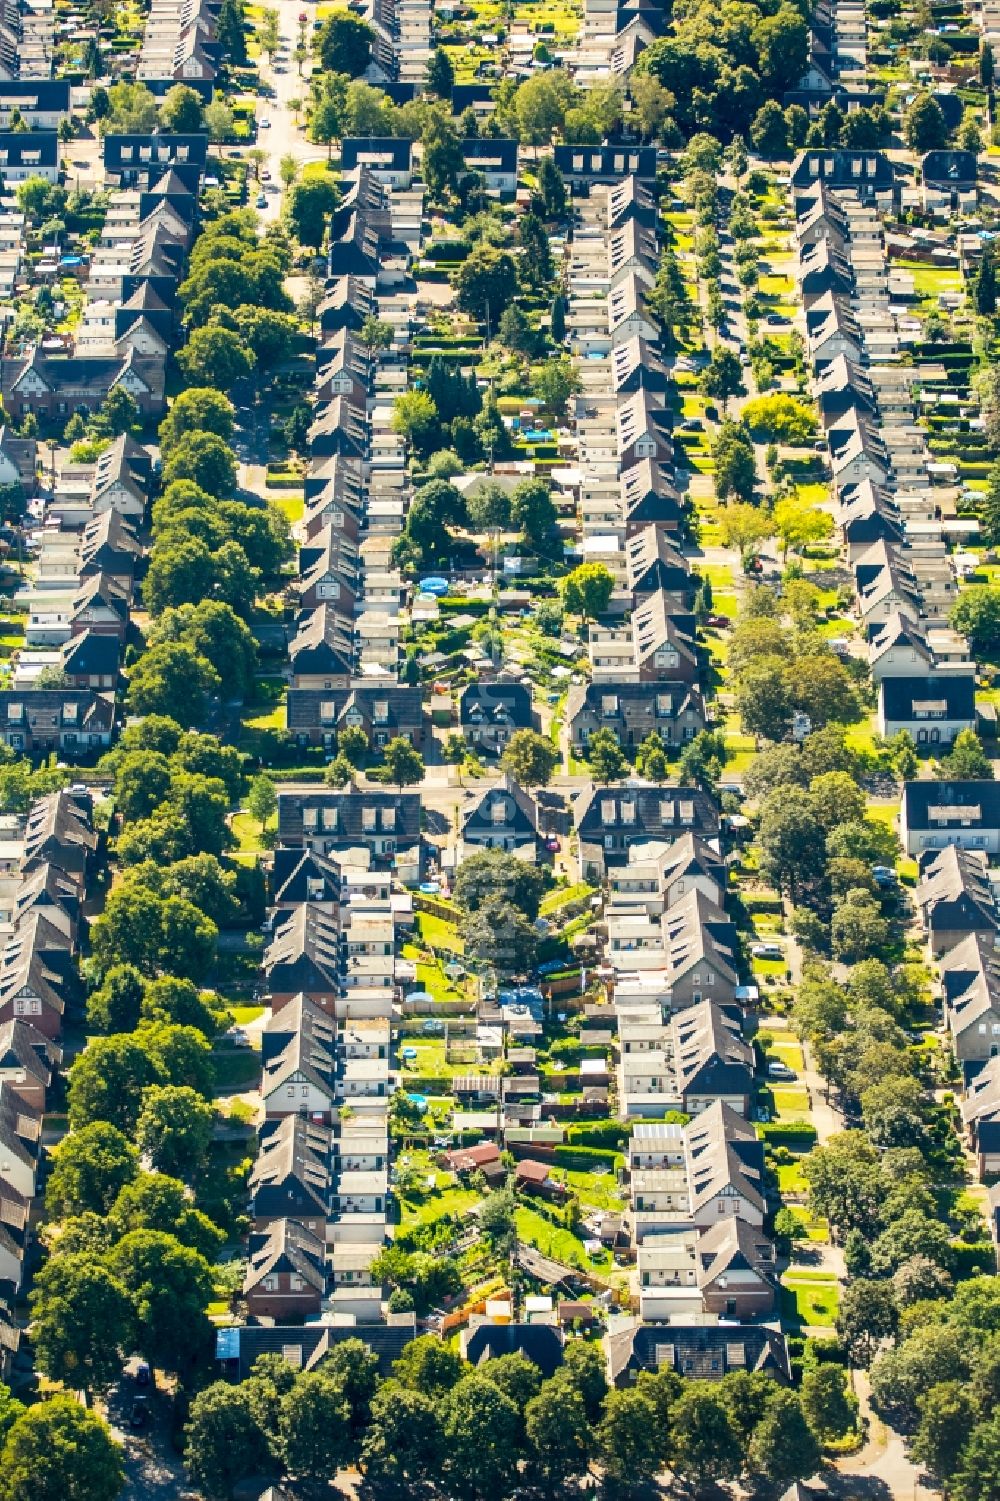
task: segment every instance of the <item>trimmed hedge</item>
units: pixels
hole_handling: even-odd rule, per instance
[[[758,1133],[766,1143],[780,1144],[794,1140],[815,1143],[818,1138],[816,1127],[808,1122],[775,1121],[758,1125]]]
[[[623,1161],[621,1153],[590,1147],[575,1147],[563,1145],[556,1145],[553,1150],[554,1160],[557,1165],[569,1171],[589,1172],[602,1165],[614,1172]]]

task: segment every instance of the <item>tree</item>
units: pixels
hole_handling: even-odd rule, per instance
[[[147,645],[154,646],[168,640],[184,642],[215,669],[230,699],[242,699],[252,690],[257,660],[256,644],[250,628],[225,601],[214,599],[205,599],[198,603],[187,602],[165,609],[147,630]],[[233,791],[230,778],[226,778],[228,790]],[[156,810],[154,803],[143,816]]]
[[[149,1362],[176,1372],[201,1354],[212,1332],[205,1313],[214,1285],[210,1266],[198,1252],[180,1243],[173,1235],[149,1230],[135,1230],[127,1234],[112,1248],[107,1264],[132,1297],[137,1321],[139,1345]]]
[[[500,898],[514,905],[532,922],[537,917],[546,879],[537,867],[499,849],[487,849],[465,858],[459,867],[454,880],[454,900],[467,911],[474,912],[486,903]]]
[[[451,100],[454,83],[454,70],[445,49],[439,46],[434,50],[428,63],[426,73],[426,89],[440,100]]]
[[[750,1447],[750,1460],[754,1469],[761,1472],[777,1490],[813,1474],[821,1462],[820,1446],[806,1421],[798,1393],[777,1388],[771,1397],[764,1415],[753,1436]]]
[[[163,475],[164,496],[187,498],[202,494],[223,499],[231,497],[236,487],[236,459],[228,443],[215,432],[189,429],[178,436],[165,463]],[[191,492],[173,488],[185,482],[197,487]]]
[[[951,1482],[948,1495],[956,1501],[1000,1501],[1000,1417],[994,1416],[973,1428],[963,1451],[961,1462]]]
[[[419,1336],[407,1344],[402,1354],[393,1365],[393,1376],[405,1388],[413,1390],[435,1401],[442,1396],[458,1382],[466,1369],[457,1354],[433,1335]]]
[[[149,134],[157,128],[159,112],[156,99],[148,87],[141,83],[121,82],[111,86],[107,91],[110,109],[106,121],[106,130],[126,134]]]
[[[886,948],[890,934],[889,922],[883,917],[877,900],[866,891],[858,889],[848,892],[847,897],[836,909],[831,920],[831,943],[834,956],[844,963],[855,963],[878,954]]]
[[[186,727],[205,718],[208,696],[217,694],[221,687],[220,677],[208,661],[185,642],[166,642],[147,650],[131,670],[127,693],[127,701],[132,712],[139,714],[164,714]]]
[[[975,294],[976,310],[981,316],[991,317],[995,314],[997,306],[997,284],[996,271],[993,254],[989,248],[984,248],[979,270],[975,280]]]
[[[992,46],[987,42],[983,42],[980,49],[979,60],[979,75],[981,84],[987,92],[991,92],[993,88],[995,67]]]
[[[566,609],[581,616],[583,621],[598,617],[607,607],[614,589],[614,577],[604,565],[596,562],[580,564],[563,580],[562,589],[563,599]]]
[[[361,1465],[367,1479],[381,1494],[407,1495],[438,1472],[443,1446],[436,1408],[432,1397],[419,1390],[414,1390],[397,1380],[383,1381],[372,1400],[371,1419],[364,1437],[361,1453]]]
[[[587,757],[595,780],[602,783],[608,783],[619,780],[627,772],[627,761],[613,732],[609,729],[598,729],[590,735],[587,745]]]
[[[338,13],[325,22],[318,36],[316,49],[324,70],[330,73],[346,74],[350,78],[356,78],[365,72],[370,59],[374,33],[368,24],[347,13]]]
[[[534,962],[538,939],[534,927],[512,902],[492,897],[464,916],[460,925],[466,955],[494,968],[505,977],[526,973]]]
[[[592,1445],[591,1431],[582,1395],[565,1372],[561,1371],[543,1384],[537,1395],[528,1402],[524,1412],[525,1430],[530,1452],[530,1466],[538,1472],[548,1493],[553,1494],[570,1481],[586,1472]],[[620,1440],[615,1449],[620,1449],[625,1423],[618,1423],[614,1437]]]
[[[405,786],[417,784],[423,780],[425,773],[424,759],[405,736],[398,736],[391,739],[386,745],[383,752],[383,766],[384,780],[395,785],[401,790]]]
[[[767,879],[780,890],[787,891],[794,902],[803,890],[808,889],[821,879],[825,869],[826,851],[824,832],[817,823],[813,806],[808,793],[798,787],[787,787],[768,794],[761,807],[758,834],[759,858]]]
[[[235,412],[232,402],[220,392],[208,387],[191,387],[179,393],[172,403],[167,415],[160,424],[158,431],[161,453],[166,458],[183,435],[194,430],[214,433],[225,444],[230,444],[233,436]]]
[[[196,1091],[186,1085],[154,1085],[145,1091],[137,1124],[136,1141],[139,1149],[159,1172],[189,1181],[199,1173],[207,1160],[215,1116],[213,1106]]]
[[[545,212],[549,219],[558,220],[564,217],[566,209],[566,192],[564,178],[553,158],[547,156],[542,159],[538,166],[538,190]]]
[[[483,1372],[475,1371],[465,1376],[445,1394],[440,1405],[444,1463],[450,1493],[459,1498],[499,1497],[508,1493],[516,1476],[520,1416],[514,1402]]]
[[[121,1189],[110,1210],[104,1227],[111,1237],[120,1238],[135,1230],[152,1230],[171,1235],[207,1259],[215,1260],[225,1239],[223,1232],[200,1210],[194,1207],[184,1182],[159,1172],[139,1174]],[[62,1235],[58,1247],[62,1252]],[[94,1247],[89,1246],[85,1248],[90,1253]]]
[[[757,152],[766,160],[772,160],[786,156],[788,149],[788,129],[784,113],[779,103],[773,99],[769,99],[758,110],[750,125],[750,139]]]
[[[155,1080],[155,1071],[148,1056],[132,1033],[92,1038],[85,1050],[76,1057],[69,1072],[68,1095],[70,1125],[75,1130],[98,1121],[108,1121],[129,1136],[134,1132],[141,1106],[143,1090]]]
[[[965,729],[956,734],[949,754],[942,759],[937,771],[938,779],[951,780],[994,780],[993,764],[986,754],[982,742],[973,730]]]
[[[605,1399],[602,1419],[596,1435],[598,1451],[607,1483],[613,1492],[626,1491],[651,1480],[664,1459],[664,1435],[660,1432],[656,1407],[651,1397],[641,1388],[611,1390]]]
[[[730,397],[738,394],[744,389],[742,369],[738,356],[725,345],[716,345],[712,352],[709,364],[705,367],[699,380],[699,388],[707,397],[726,403]]]
[[[433,444],[439,429],[439,415],[434,400],[426,391],[413,389],[402,392],[395,398],[391,422],[393,431],[405,437],[411,444],[418,455],[425,455]]]
[[[37,1275],[31,1298],[32,1343],[38,1368],[51,1380],[64,1383],[69,1389],[83,1389],[90,1393],[106,1390],[120,1376],[125,1353],[130,1345],[133,1329],[132,1305],[125,1289],[92,1253],[54,1255]]]
[[[261,13],[257,28],[258,41],[262,52],[272,61],[280,46],[279,16],[276,10],[266,7]]]
[[[464,312],[489,326],[497,324],[504,309],[509,305],[518,289],[517,271],[512,257],[506,252],[481,241],[465,259],[454,278],[459,305]]]
[[[516,485],[511,495],[511,521],[522,533],[531,546],[538,548],[545,541],[555,524],[556,512],[549,485],[542,479],[524,479]]]
[[[852,1364],[865,1369],[869,1368],[882,1343],[893,1336],[896,1330],[898,1317],[891,1286],[887,1283],[860,1278],[855,1278],[847,1284],[842,1293],[836,1323],[837,1331],[847,1350]]]
[[[504,751],[500,762],[501,768],[524,787],[546,786],[559,763],[559,753],[552,741],[530,729],[522,729],[514,732]]]
[[[950,612],[949,620],[954,629],[967,637],[974,652],[992,659],[1000,648],[1000,588],[989,586],[984,588],[966,590],[960,597]],[[995,539],[991,533],[987,539],[992,543]]]
[[[561,356],[533,368],[531,378],[531,389],[542,405],[543,409],[558,417],[564,414],[568,398],[580,389],[580,378],[572,361],[566,357]]]
[[[947,144],[948,130],[942,110],[936,99],[928,91],[921,91],[915,97],[904,118],[904,133],[910,149],[918,153],[925,153],[931,150],[944,148]]]
[[[299,330],[298,320],[292,314],[249,305],[236,308],[232,315],[237,331],[252,352],[259,381],[266,381],[267,374],[292,357]]]
[[[262,832],[273,815],[277,812],[278,802],[276,787],[272,779],[265,774],[260,774],[251,781],[247,799],[248,812],[258,823]]]
[[[161,124],[169,131],[185,134],[197,133],[204,128],[204,106],[201,97],[194,89],[182,84],[176,84],[168,90],[160,107]]]
[[[316,1482],[336,1472],[350,1457],[349,1428],[350,1409],[340,1385],[321,1370],[301,1374],[282,1399],[279,1417],[279,1431],[284,1462],[293,1474],[308,1482]]]
[[[829,514],[815,507],[804,505],[794,497],[777,502],[773,514],[773,529],[782,542],[784,558],[789,549],[802,554],[809,545],[823,541],[832,534],[834,527],[833,519]]]
[[[65,1216],[91,1211],[100,1214],[106,1213],[124,1185],[133,1179],[138,1169],[138,1155],[127,1139],[117,1128],[103,1121],[98,1121],[70,1133],[56,1150],[46,1192],[46,1203],[53,1214]]]
[[[377,352],[390,349],[394,339],[394,332],[393,325],[370,314],[365,319],[359,332],[359,338],[366,348],[370,358]]]
[[[91,1029],[106,1034],[132,1031],[138,1023],[141,1005],[145,994],[146,982],[140,971],[130,964],[113,965],[105,974],[99,987],[90,994],[87,1001],[87,1019]]]
[[[802,1411],[813,1433],[822,1441],[843,1439],[856,1428],[858,1407],[857,1400],[848,1389],[847,1373],[843,1366],[828,1361],[807,1369],[803,1374],[800,1395]]]
[[[740,1471],[741,1447],[721,1396],[701,1383],[688,1383],[671,1409],[673,1451],[672,1468],[685,1480],[697,1487],[710,1481],[731,1478]]]
[[[102,973],[115,964],[132,964],[151,979],[164,971],[197,981],[203,978],[213,961],[218,930],[214,923],[188,901],[178,896],[161,897],[143,887],[122,882],[109,893],[104,911],[92,928],[93,952]]]
[[[295,183],[288,193],[285,210],[289,225],[296,238],[302,245],[317,248],[322,245],[328,229],[331,215],[339,203],[340,195],[334,182],[325,177],[303,178]]]
[[[114,1441],[106,1424],[69,1394],[57,1394],[23,1411],[10,1429],[0,1455],[0,1496],[5,1501],[115,1501],[126,1484],[121,1445]]]
[[[186,345],[176,353],[177,362],[189,383],[202,386],[211,386],[223,391],[230,391],[239,381],[249,378],[254,366],[253,353],[246,349],[236,333],[220,324],[207,324],[193,330]],[[177,476],[164,471],[164,483]]]
[[[632,98],[633,108],[642,136],[648,140],[656,139],[676,102],[672,94],[651,74],[638,74],[630,80],[629,90]]]
[[[189,1421],[185,1431],[185,1463],[193,1479],[213,1501],[227,1501],[238,1481],[264,1467],[269,1457],[265,1436],[254,1415],[247,1383],[236,1386],[220,1381],[207,1386],[195,1396],[191,1404]]]
[[[754,449],[742,428],[733,423],[724,423],[720,429],[713,445],[712,453],[715,466],[714,487],[717,498],[724,501],[731,495],[746,501],[753,501],[756,479],[756,463]]]
[[[742,564],[745,570],[760,544],[770,536],[773,530],[770,518],[763,510],[747,503],[738,503],[727,506],[719,518],[720,536],[723,546],[740,550]]]
[[[566,333],[566,298],[560,293],[553,299],[550,318],[550,333],[553,343],[558,346],[564,342]]]
[[[565,80],[543,71],[525,81],[516,91],[514,106],[518,137],[526,144],[535,146],[547,143],[551,138],[553,131],[563,124],[570,97]]]
[[[222,0],[216,24],[216,36],[223,51],[233,65],[242,67],[247,61],[247,53],[245,31],[245,16],[243,0]]]
[[[490,532],[494,534],[508,529],[511,522],[511,501],[508,492],[497,482],[485,481],[467,499],[467,510],[470,530],[477,533]]]

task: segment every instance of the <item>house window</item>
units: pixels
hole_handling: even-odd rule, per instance
[[[362,827],[366,832],[374,831],[376,827],[376,809],[373,807],[366,807],[362,809]]]

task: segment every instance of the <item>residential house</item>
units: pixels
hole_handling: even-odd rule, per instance
[[[33,1111],[43,1111],[56,1066],[61,1060],[61,1050],[33,1026],[23,1020],[16,1019],[0,1023],[0,1086],[20,1099]]]
[[[53,184],[59,181],[59,144],[57,130],[38,130],[18,131],[9,129],[0,129],[0,178],[7,187],[37,176]]]
[[[962,730],[974,730],[976,725],[975,680],[972,674],[943,671],[915,677],[886,676],[879,682],[877,725],[880,734],[888,739],[903,731],[911,735],[918,745],[948,746]]]
[[[412,144],[407,138],[366,136],[368,137],[344,137],[341,143],[341,168],[344,173],[352,173],[360,166],[366,167],[375,180],[391,188],[409,188],[412,175]]]
[[[720,1099],[738,1115],[749,1116],[753,1092],[754,1066],[753,1047],[743,1038],[741,1013],[738,1008],[726,1007],[709,998],[673,1014],[670,1026],[675,1075],[683,1110],[693,1117]]]
[[[331,1158],[332,1136],[330,1128],[295,1115],[266,1123],[259,1137],[259,1152],[249,1177],[250,1202],[249,1209],[256,1230],[265,1229],[274,1221],[293,1218],[315,1235],[324,1236],[331,1200]]]
[[[940,850],[951,844],[965,850],[979,850],[992,857],[1000,853],[1000,783],[992,781],[947,781],[928,780],[904,782],[900,814],[900,838],[907,855],[918,856],[923,850]]]
[[[251,1233],[248,1244],[247,1270],[243,1290],[250,1317],[271,1319],[277,1322],[314,1317],[319,1314],[326,1287],[326,1254],[324,1238],[293,1219],[275,1219],[263,1231]]]
[[[848,192],[857,196],[862,203],[872,203],[881,208],[891,207],[895,193],[895,176],[891,161],[885,152],[874,150],[832,149],[808,148],[799,152],[791,165],[790,178],[792,191],[796,198],[821,184],[837,192]]]
[[[458,709],[459,729],[464,738],[476,748],[500,754],[516,730],[538,727],[529,684],[499,678],[489,684],[478,681],[467,684],[460,694]]]
[[[982,1180],[1000,1175],[1000,1055],[993,1055],[966,1082],[965,1094],[959,1105],[970,1148],[977,1158],[978,1178]]]
[[[642,1322],[695,1321],[705,1313],[729,1320],[754,1320],[772,1315],[776,1301],[775,1245],[764,1232],[739,1219],[726,1218],[703,1229],[650,1237],[638,1249],[639,1309]]]
[[[378,752],[392,739],[405,738],[419,748],[424,741],[424,718],[420,688],[389,682],[375,685],[361,683],[333,688],[291,688],[287,697],[287,724],[299,744],[321,744],[331,751],[335,748],[338,734],[347,728],[359,728],[364,732],[371,747]]]
[[[471,792],[459,816],[459,825],[464,857],[483,849],[498,848],[534,862],[537,853],[539,834],[539,811],[537,802],[508,774],[504,774],[497,783],[480,792]]]
[[[581,871],[585,871],[592,865],[599,874],[609,865],[620,864],[627,860],[629,847],[634,843],[652,839],[671,840],[688,831],[705,840],[718,839],[719,815],[714,802],[700,789],[632,780],[619,786],[592,787],[579,794],[573,805],[574,825],[579,838]]]
[[[0,691],[0,739],[13,750],[35,758],[54,752],[76,761],[95,757],[111,745],[115,722],[115,703],[113,694],[74,688],[34,689],[26,692]]]
[[[300,995],[318,1006],[329,1015],[333,1014],[342,984],[339,922],[328,913],[316,910],[308,902],[281,915],[280,922],[264,954],[262,965],[274,1013]]]
[[[975,215],[978,205],[978,161],[976,153],[966,150],[949,149],[928,151],[921,160],[921,186],[924,210],[935,218],[947,220],[956,215]]]
[[[627,1319],[610,1326],[604,1338],[609,1385],[621,1388],[633,1384],[640,1371],[672,1370],[687,1380],[719,1380],[731,1371],[764,1372],[785,1386],[791,1383],[791,1366],[784,1335],[765,1325],[712,1324],[701,1321],[689,1324],[646,1324],[637,1319]]]
[[[514,140],[483,136],[462,140],[461,145],[466,173],[481,175],[484,180],[487,192],[498,195],[502,200],[513,198],[516,193],[518,177],[518,142]]]
[[[385,1323],[359,1324],[347,1317],[340,1324],[316,1323],[301,1325],[249,1325],[218,1330],[216,1355],[226,1374],[239,1381],[246,1381],[256,1361],[264,1354],[278,1355],[297,1371],[314,1370],[337,1345],[349,1339],[359,1339],[378,1359],[380,1376],[388,1378],[392,1368],[416,1333],[415,1314],[389,1315]]]
[[[653,681],[602,681],[576,685],[570,688],[566,704],[566,722],[572,747],[577,754],[586,755],[589,739],[598,730],[611,730],[623,748],[638,746],[652,733],[657,733],[668,746],[682,745],[706,728],[706,713],[700,690],[690,683],[660,679]]]
[[[953,949],[972,933],[990,942],[1000,937],[1000,908],[989,873],[986,857],[981,851],[968,851],[955,846],[948,846],[937,852],[928,852],[919,860],[921,876],[913,895],[914,904],[919,911],[932,953],[938,956]]]
[[[266,1116],[271,1119],[297,1113],[313,1121],[328,1124],[335,1118],[337,1093],[336,1025],[321,1006],[300,992],[276,1012],[267,1023],[262,1038],[262,1079],[260,1092]]]
[[[572,193],[576,195],[589,196],[595,186],[614,186],[631,177],[651,191],[656,187],[656,152],[654,147],[601,145],[558,145],[554,147],[555,162]]]
[[[941,961],[941,982],[945,1016],[956,1058],[969,1072],[1000,1053],[1000,956],[995,943],[995,934],[988,937],[972,933],[944,955]]]
[[[295,635],[289,645],[292,690],[315,690],[347,689],[352,681],[354,652],[353,627],[350,613],[345,614],[342,603],[325,600],[299,616]]]
[[[419,863],[420,833],[420,797],[418,793],[350,787],[345,789],[324,788],[279,791],[278,842],[315,849],[322,853],[355,849],[367,851],[372,867],[394,867],[399,873]]]

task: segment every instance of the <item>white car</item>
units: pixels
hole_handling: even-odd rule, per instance
[[[751,956],[756,959],[779,960],[785,958],[783,949],[777,943],[756,943],[751,946]]]

